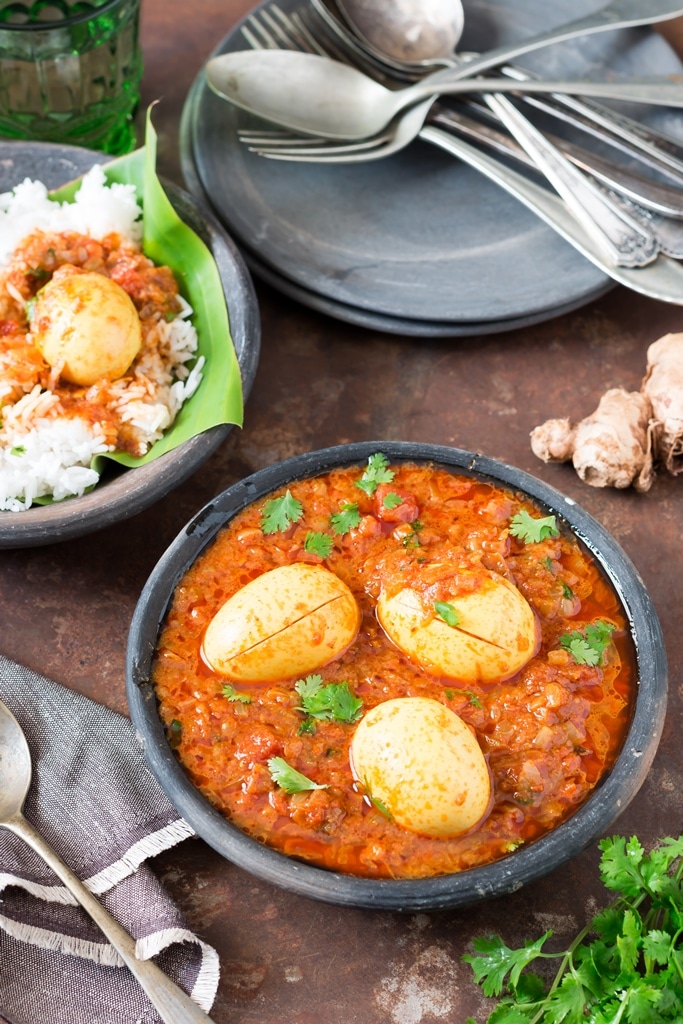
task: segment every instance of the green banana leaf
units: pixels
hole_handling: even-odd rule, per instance
[[[101,459],[108,458],[128,467],[144,464],[177,447],[196,435],[214,426],[227,423],[242,426],[243,400],[239,366],[231,337],[224,293],[216,264],[209,249],[193,230],[178,217],[156,174],[156,134],[148,111],[144,147],[103,165],[107,181],[135,185],[138,199],[143,205],[143,249],[155,263],[169,266],[174,272],[181,292],[193,308],[192,321],[198,332],[198,355],[205,355],[203,378],[195,394],[185,402],[172,425],[144,456],[138,457],[116,452],[96,457],[92,468],[102,470]],[[80,185],[80,178],[50,193],[52,199],[71,202]]]

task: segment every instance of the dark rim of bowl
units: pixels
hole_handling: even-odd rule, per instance
[[[322,901],[349,906],[412,912],[459,907],[514,892],[574,857],[605,832],[638,792],[652,763],[663,728],[667,695],[667,663],[661,626],[647,590],[632,562],[608,531],[570,498],[521,470],[477,453],[431,444],[374,441],[339,446],[300,455],[259,471],[229,488],[204,507],[179,534],[155,567],[143,590],[132,619],[127,652],[127,695],[131,715],[152,772],[177,810],[209,845],[241,868],[273,884]],[[638,686],[630,729],[614,766],[579,809],[553,831],[499,861],[459,873],[423,879],[377,880],[340,874],[286,856],[249,837],[216,811],[192,784],[168,744],[159,716],[150,671],[158,634],[177,583],[202,550],[208,546],[222,526],[241,509],[287,483],[329,471],[338,466],[361,464],[379,450],[393,462],[428,462],[491,481],[528,495],[549,512],[557,513],[596,558],[623,604],[631,629],[637,656]]]

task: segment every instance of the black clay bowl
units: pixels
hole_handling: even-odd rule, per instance
[[[92,491],[81,496],[45,506],[36,505],[23,512],[0,512],[0,549],[39,546],[91,533],[137,514],[178,486],[214,452],[232,428],[222,424],[194,437],[173,451],[145,465],[129,470],[108,469]],[[178,214],[203,240],[211,250],[218,268],[229,314],[231,332],[240,368],[244,398],[249,393],[257,367],[260,345],[260,325],[258,307],[251,279],[240,254],[228,234],[211,213],[187,193],[171,183],[164,181],[164,186]],[[84,174],[95,163],[103,163],[108,159],[105,155],[76,147],[34,142],[1,142],[0,147],[0,192],[8,191],[26,177],[42,181],[51,189]]]
[[[374,442],[345,445],[302,455],[263,470],[229,488],[201,510],[176,539],[155,568],[144,589],[135,612],[129,638],[127,662],[127,694],[131,714],[153,772],[172,803],[202,838],[229,860],[262,879],[304,895],[337,904],[402,911],[416,911],[463,906],[514,891],[557,868],[599,837],[628,805],[644,781],[659,742],[666,707],[667,667],[662,635],[656,612],[635,567],[609,533],[571,500],[526,473],[483,456],[453,448],[410,443]],[[348,465],[365,465],[369,456],[380,450],[393,462],[428,462],[480,478],[528,495],[543,509],[557,514],[575,533],[600,564],[619,597],[630,626],[637,657],[637,692],[629,732],[613,769],[572,816],[548,834],[499,861],[456,874],[417,880],[373,880],[335,873],[285,856],[250,838],[222,817],[190,782],[167,742],[149,675],[159,630],[178,580],[220,530],[239,510],[289,482]]]

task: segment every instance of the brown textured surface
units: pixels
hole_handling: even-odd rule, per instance
[[[206,500],[246,473],[298,452],[352,440],[391,439],[434,442],[478,450],[536,474],[576,500],[612,531],[640,570],[662,620],[670,665],[670,704],[662,745],[646,785],[615,827],[628,835],[637,831],[645,843],[681,830],[680,792],[683,781],[683,758],[677,725],[683,700],[680,678],[683,643],[679,622],[683,584],[680,566],[683,520],[682,481],[660,476],[648,495],[592,489],[582,484],[570,468],[540,464],[529,450],[529,430],[552,415],[584,416],[594,409],[603,390],[617,386],[639,388],[649,342],[683,325],[683,309],[651,301],[619,289],[585,309],[524,331],[471,339],[427,341],[386,336],[336,322],[307,310],[258,284],[263,322],[262,356],[244,424],[195,475],[159,505],[99,534],[51,547],[0,552],[0,649],[5,654],[125,713],[124,652],[130,618],[146,576],[177,531]],[[532,888],[471,910],[403,916],[330,907],[274,889],[227,863],[199,840],[192,840],[156,860],[156,868],[185,911],[192,926],[220,951],[223,979],[212,1015],[217,1024],[461,1024],[469,1013],[483,1020],[485,1005],[460,958],[473,936],[498,931],[513,945],[552,926],[560,940],[570,937],[606,897],[595,874],[599,856],[595,846]],[[144,0],[145,103],[160,97],[156,115],[162,172],[178,182],[177,123],[184,96],[205,55],[247,9],[246,0],[202,0],[193,7],[166,0]]]

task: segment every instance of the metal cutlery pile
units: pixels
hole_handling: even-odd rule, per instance
[[[444,52],[441,36],[452,42],[460,4],[455,0],[448,31],[423,33],[431,56],[407,60],[401,47],[403,26],[398,18],[382,25],[378,5],[359,0],[312,0],[289,15],[274,3],[258,8],[242,25],[242,35],[252,49],[214,56],[205,67],[209,88],[232,103],[292,132],[263,130],[239,133],[243,141],[263,157],[304,162],[343,163],[382,159],[400,150],[417,138],[438,146],[474,167],[525,204],[611,278],[636,291],[672,303],[683,304],[683,231],[683,146],[644,125],[584,98],[590,95],[683,107],[683,83],[672,79],[629,79],[616,82],[542,80],[507,63],[516,57],[556,42],[610,29],[651,24],[683,13],[671,0],[615,0],[597,12],[531,38],[478,55]],[[534,108],[583,130],[643,165],[643,174],[539,128],[521,111]],[[406,13],[406,5],[383,4],[381,16]],[[456,105],[445,106],[438,96],[459,96]],[[427,14],[418,0],[412,21]],[[496,77],[478,77],[487,69],[497,69]],[[509,167],[510,159],[523,167],[523,174]],[[406,48],[417,35],[412,22]],[[504,161],[482,150],[481,146],[505,157]],[[377,50],[377,37],[391,54]],[[516,103],[504,93],[515,93]]]

